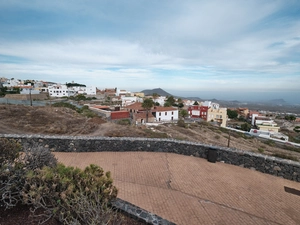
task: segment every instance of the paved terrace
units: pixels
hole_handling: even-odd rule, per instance
[[[59,161],[71,166],[83,168],[91,163],[99,165],[106,171],[111,171],[114,183],[119,190],[118,197],[177,224],[190,225],[207,224],[267,224],[271,225],[280,224],[300,224],[300,197],[297,193],[300,188],[300,183],[298,183],[248,169],[222,163],[209,163],[205,159],[168,153],[130,152],[101,152],[97,153],[54,153]],[[296,194],[289,193],[284,189],[295,190]]]

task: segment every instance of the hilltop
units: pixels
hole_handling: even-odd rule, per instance
[[[142,92],[146,95],[153,95],[151,94],[156,93],[161,96],[175,96],[167,92],[160,88],[156,88],[154,89],[149,89],[141,91]]]

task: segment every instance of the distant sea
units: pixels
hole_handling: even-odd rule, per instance
[[[300,89],[299,91],[291,92],[267,92],[269,91],[263,92],[247,92],[243,91],[239,92],[235,91],[185,91],[169,90],[165,90],[168,92],[172,94],[177,96],[188,97],[198,97],[205,100],[208,99],[214,99],[221,100],[232,101],[236,100],[242,102],[263,102],[277,99],[281,99],[285,101],[286,103],[294,105],[300,105]]]

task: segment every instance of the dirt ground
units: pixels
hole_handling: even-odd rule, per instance
[[[228,130],[219,128],[206,123],[198,123],[186,124],[186,127],[180,127],[176,124],[163,124],[151,127],[130,125],[121,125],[106,121],[100,118],[86,118],[72,109],[46,106],[42,107],[35,107],[19,105],[0,105],[0,133],[5,134],[35,134],[85,136],[83,135],[94,136],[125,137],[171,138],[181,140],[185,140],[227,147],[229,136]],[[286,146],[277,146],[272,142],[261,141],[255,138],[251,138],[236,132],[230,132],[230,148],[232,148],[266,154],[270,154],[279,153],[296,159],[300,162],[300,153],[285,149]]]

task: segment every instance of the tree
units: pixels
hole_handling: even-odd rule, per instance
[[[227,109],[227,112],[228,118],[232,119],[236,119],[238,116],[238,114],[236,110],[233,110]]]
[[[176,101],[174,97],[172,96],[171,96],[167,98],[166,102],[168,102],[171,106],[175,104]]]
[[[251,128],[251,124],[247,123],[245,123],[241,125],[241,129],[245,131],[248,131],[249,132]]]
[[[152,95],[153,99],[158,99],[156,98],[160,97],[160,95],[156,93],[153,93]]]
[[[166,101],[164,104],[164,107],[170,107],[172,105],[170,103]]]
[[[285,118],[285,120],[292,121],[296,120],[296,116],[294,115],[286,115]]]
[[[192,104],[194,105],[198,105],[200,104],[196,101]]]
[[[184,104],[182,102],[178,104],[178,106],[180,109],[184,107]]]
[[[187,110],[183,110],[185,109],[181,110],[180,111],[180,115],[183,119],[189,115]]]
[[[154,103],[152,99],[147,99],[149,98],[145,99],[143,103],[142,102],[142,106],[146,111],[146,123],[148,123],[148,120],[149,112],[154,105]]]

